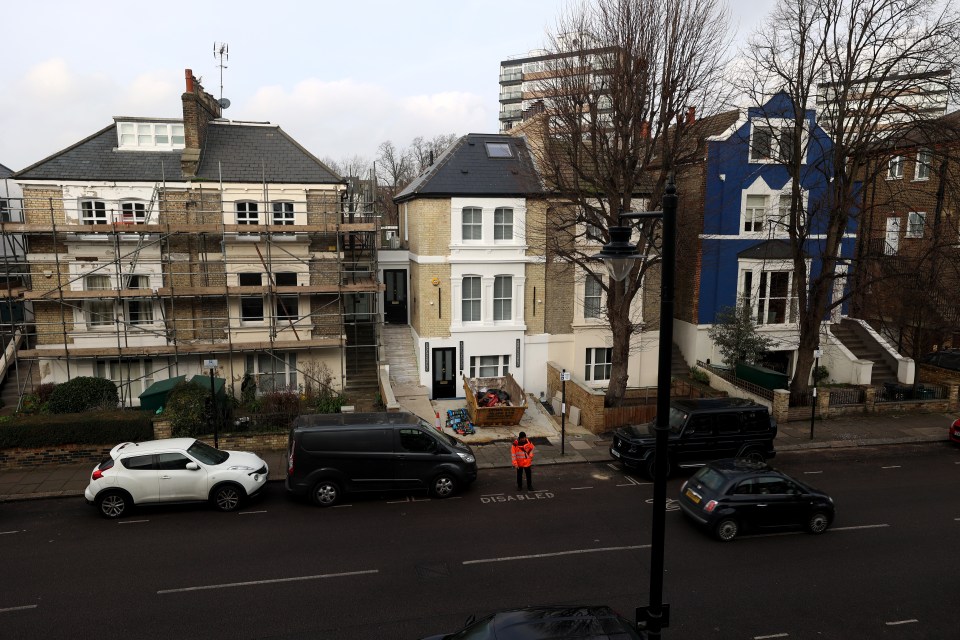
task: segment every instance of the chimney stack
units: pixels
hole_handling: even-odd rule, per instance
[[[686,124],[691,125],[689,124],[694,124],[695,120],[696,120],[695,115],[695,106],[688,106],[686,114]]]
[[[181,156],[181,169],[185,178],[195,177],[199,163],[201,151],[204,145],[208,124],[211,120],[219,118],[221,114],[221,107],[217,100],[211,95],[205,92],[202,86],[193,74],[191,69],[185,69],[185,91],[182,96],[185,147]]]

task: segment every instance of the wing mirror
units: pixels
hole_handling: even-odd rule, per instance
[[[185,468],[188,470],[195,471],[200,469],[199,465],[195,462],[190,461],[192,462],[188,462]]]

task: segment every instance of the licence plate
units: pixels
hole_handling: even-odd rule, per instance
[[[690,489],[686,489],[685,495],[695,504],[699,504],[701,497],[695,493]]]
[[[611,449],[611,451],[612,455],[618,458],[622,455],[615,449]]]

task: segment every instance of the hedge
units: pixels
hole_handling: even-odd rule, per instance
[[[50,395],[47,405],[50,412],[56,414],[71,414],[84,412],[92,409],[117,407],[119,400],[116,384],[109,380],[101,378],[80,376],[55,386]]]
[[[18,417],[12,421],[0,424],[0,448],[22,448],[47,447],[68,444],[116,444],[129,441],[137,442],[153,439],[152,415],[146,412],[134,411],[88,412],[77,414],[46,414]]]

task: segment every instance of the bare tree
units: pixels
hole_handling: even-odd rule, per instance
[[[521,128],[530,130],[530,146],[547,185],[563,205],[551,208],[545,240],[550,259],[568,267],[573,265],[581,278],[597,278],[606,300],[602,314],[612,333],[611,375],[605,398],[607,406],[619,406],[627,386],[631,339],[638,331],[656,326],[633,313],[635,301],[645,286],[645,276],[657,273],[659,260],[653,239],[639,238],[640,260],[624,283],[607,279],[594,255],[609,239],[608,228],[618,225],[618,214],[659,202],[667,179],[693,145],[687,143],[696,134],[693,113],[706,114],[722,95],[728,18],[725,6],[718,0],[599,0],[574,7],[559,18],[536,89],[542,100],[534,108],[543,115]]]
[[[389,224],[398,224],[397,208],[393,199],[400,191],[413,177],[413,162],[409,149],[401,150],[395,146],[392,141],[388,140],[381,143],[378,148],[376,164],[377,176],[381,191],[380,198],[385,217]]]
[[[413,166],[413,174],[417,175],[427,169],[437,157],[457,140],[457,134],[440,134],[429,140],[419,136],[413,139],[409,147],[409,151]]]
[[[792,113],[783,115],[791,124],[781,131],[787,153],[781,158],[793,180],[788,235],[793,254],[795,291],[798,311],[799,343],[796,371],[790,388],[794,391],[806,391],[821,327],[831,308],[843,302],[843,297],[833,295],[835,279],[843,274],[837,266],[851,259],[840,255],[844,235],[854,231],[862,198],[860,185],[875,178],[884,165],[875,161],[879,144],[893,145],[927,116],[924,96],[956,93],[956,75],[951,73],[958,53],[958,25],[956,15],[936,0],[783,0],[751,39],[745,53],[747,69],[753,72],[739,83],[755,105],[762,105],[773,92],[786,91],[793,104]],[[832,146],[817,167],[829,184],[822,202],[811,203],[805,212],[800,184],[810,141],[805,123],[805,108],[817,105],[819,121],[832,137]],[[811,253],[822,263],[819,273],[811,276],[806,267]]]

